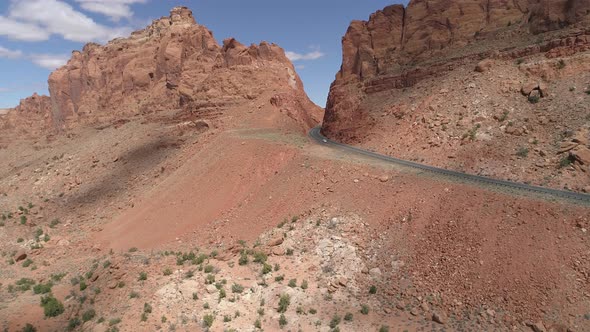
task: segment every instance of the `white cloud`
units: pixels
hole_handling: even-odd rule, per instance
[[[34,63],[39,66],[50,70],[54,70],[66,64],[70,57],[70,56],[66,55],[52,54],[34,54],[29,56],[30,60]]]
[[[28,41],[40,41],[47,40],[52,35],[59,35],[67,40],[81,42],[97,41],[102,42],[129,34],[133,30],[129,28],[112,28],[97,23],[91,18],[76,10],[66,2],[59,0],[12,0],[7,17],[0,16],[0,35],[5,35],[13,39]]]
[[[305,65],[304,65],[298,64],[300,65],[296,65],[295,68],[299,70],[301,70],[305,69]]]
[[[97,13],[104,15],[108,17],[112,20],[116,22],[123,18],[129,19],[133,16],[133,12],[129,6],[135,3],[146,3],[147,0],[76,0],[84,10]]]
[[[33,54],[25,55],[22,51],[18,50],[11,50],[4,47],[0,46],[0,58],[17,59],[27,59],[39,66],[51,70],[53,70],[66,64],[70,57],[69,55],[63,54]]]
[[[318,50],[316,50],[311,52],[303,54],[299,53],[291,52],[290,51],[286,52],[286,56],[292,61],[309,60],[316,60],[324,56],[325,56],[325,54]]]
[[[0,58],[5,58],[14,59],[22,57],[22,52],[19,50],[11,50],[0,46]]]
[[[47,40],[51,34],[47,30],[43,29],[38,26],[34,24],[19,22],[13,19],[1,16],[0,17],[0,36],[5,36],[11,39],[34,42],[39,41]]]

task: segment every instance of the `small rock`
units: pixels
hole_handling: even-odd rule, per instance
[[[338,284],[344,287],[347,287],[348,281],[345,277],[340,277],[338,280]]]
[[[268,242],[268,246],[272,247],[277,246],[283,243],[284,239],[282,236],[278,236],[272,239]]]
[[[379,181],[383,182],[384,183],[389,181],[390,180],[389,176],[385,175],[384,175],[380,177],[379,176]]]
[[[18,251],[14,257],[15,261],[18,262],[26,259],[27,257],[27,255],[25,251],[21,249],[21,250]]]
[[[441,324],[445,324],[447,320],[446,316],[444,313],[440,312],[434,312],[432,316],[432,320],[437,323]]]
[[[276,256],[284,256],[286,252],[284,248],[282,247],[277,247],[279,246],[272,248],[272,254]]]
[[[378,268],[373,268],[369,270],[369,275],[374,278],[381,277],[382,273],[380,269]]]
[[[216,289],[215,285],[207,285],[206,288],[206,290],[208,294],[212,294],[216,292],[217,292],[217,287]]]
[[[475,69],[476,72],[484,73],[485,72],[492,68],[493,64],[494,64],[493,60],[489,59],[485,59],[478,63]]]
[[[538,82],[528,82],[522,86],[521,91],[524,96],[529,96],[533,90],[537,89],[539,86]]]
[[[540,322],[532,323],[526,323],[527,326],[531,328],[534,332],[547,332],[547,331],[543,323],[539,321]]]

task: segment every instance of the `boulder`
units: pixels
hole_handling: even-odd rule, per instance
[[[570,153],[574,160],[575,160],[581,164],[586,166],[590,165],[590,148],[579,146],[578,147],[570,151]]]
[[[475,70],[477,72],[483,73],[489,70],[493,67],[494,63],[495,62],[491,59],[486,59],[479,62],[476,67]]]
[[[14,257],[14,260],[17,262],[25,260],[27,257],[27,253],[22,249],[18,251],[17,252]]]

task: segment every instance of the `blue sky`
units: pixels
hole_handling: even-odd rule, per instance
[[[277,43],[292,55],[295,64],[311,99],[321,106],[325,105],[328,89],[341,63],[341,39],[352,19],[366,20],[372,12],[394,3],[408,3],[400,0],[308,0],[290,1],[268,0],[119,0],[0,0],[0,108],[14,107],[19,101],[35,92],[47,94],[47,78],[52,69],[64,63],[72,51],[81,49],[85,43],[91,41],[103,43],[114,37],[128,35],[130,31],[140,29],[148,25],[153,19],[168,15],[172,7],[181,5],[191,8],[198,23],[208,27],[219,42],[228,37],[234,37],[246,45],[265,41]]]

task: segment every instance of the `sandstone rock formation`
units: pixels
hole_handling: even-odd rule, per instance
[[[327,137],[409,160],[413,160],[440,167],[505,179],[577,190],[587,190],[590,180],[587,164],[588,155],[581,144],[569,157],[559,153],[558,143],[590,122],[590,108],[587,101],[590,96],[590,2],[579,0],[460,1],[454,0],[412,0],[407,7],[392,5],[371,15],[368,21],[353,21],[342,40],[343,54],[342,66],[330,88],[322,130]]]
[[[431,77],[442,71],[452,69],[458,65],[451,60],[480,55],[506,48],[510,49],[539,42],[532,35],[567,27],[588,25],[590,21],[590,2],[583,0],[545,0],[493,1],[473,0],[465,1],[443,0],[412,0],[405,9],[402,5],[392,5],[371,15],[368,21],[353,21],[342,41],[343,53],[342,65],[331,88],[324,121],[324,133],[332,137],[348,138],[358,136],[354,129],[365,126],[362,121],[367,118],[366,109],[362,106],[365,94],[411,86],[426,77]]]
[[[49,97],[44,95],[39,95],[35,92],[33,95],[21,100],[18,106],[13,109],[9,109],[7,113],[0,118],[0,128],[8,129],[17,128],[28,128],[28,132],[43,130],[48,128],[52,124],[51,109],[51,101]]]
[[[321,110],[308,99],[293,66],[279,46],[265,42],[247,47],[232,39],[225,40],[222,46],[218,44],[209,30],[195,21],[190,10],[185,7],[172,8],[170,17],[162,17],[143,30],[133,32],[130,37],[116,39],[103,46],[93,43],[86,44],[82,51],[74,51],[68,63],[51,74],[48,81],[51,100],[51,124],[57,129],[79,124],[101,122],[111,119],[166,110],[183,110],[204,118],[217,116],[232,106],[261,97],[266,98],[266,104],[270,103],[269,93],[286,96],[295,102],[287,114],[303,128],[308,128],[319,121]]]

